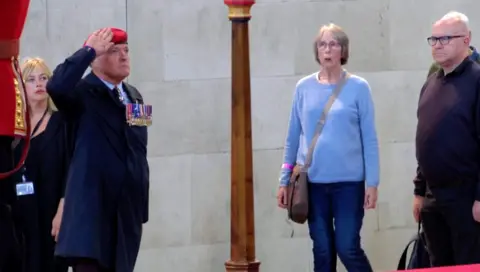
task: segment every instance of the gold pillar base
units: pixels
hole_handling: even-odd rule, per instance
[[[259,272],[260,262],[261,261],[256,260],[252,262],[238,262],[230,260],[225,263],[226,271],[229,272]]]

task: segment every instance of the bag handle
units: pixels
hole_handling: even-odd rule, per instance
[[[312,160],[312,155],[318,139],[325,125],[326,119],[331,107],[341,92],[343,87],[350,75],[346,70],[344,70],[342,76],[339,81],[329,98],[323,110],[320,118],[317,124],[314,136],[311,142],[307,153],[305,162],[302,168],[302,172],[307,172]]]
[[[407,270],[407,265],[408,267],[407,260],[407,256],[410,246],[416,242],[420,243],[421,244],[416,246],[423,246],[425,249],[427,253],[428,251],[425,241],[424,242],[423,236],[421,233],[421,221],[418,222],[417,231],[417,235],[414,236],[408,243],[402,254],[398,264],[397,266],[397,270],[399,271],[403,270]]]
[[[397,266],[397,270],[399,271],[406,270],[407,266],[407,257],[408,251],[412,244],[414,244],[417,240],[418,236],[414,236],[408,243],[407,245],[402,253],[401,257]]]

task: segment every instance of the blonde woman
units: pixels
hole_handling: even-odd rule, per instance
[[[59,231],[63,208],[63,200],[66,176],[68,167],[69,157],[66,121],[60,113],[56,111],[55,107],[46,91],[46,85],[51,75],[51,71],[43,60],[39,58],[31,58],[24,61],[21,67],[24,78],[32,128],[31,142],[28,156],[23,169],[19,173],[24,181],[33,183],[34,193],[20,196],[14,208],[14,213],[20,224],[25,247],[24,261],[25,267],[25,272],[36,272],[47,271],[52,272],[67,271],[67,267],[54,258],[55,241]],[[22,147],[17,148],[17,159]]]

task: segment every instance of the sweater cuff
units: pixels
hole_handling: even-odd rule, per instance
[[[367,188],[378,188],[380,182],[378,181],[380,180],[374,180],[373,182],[367,179],[366,184]]]
[[[279,177],[280,186],[283,187],[288,186],[292,172],[292,170],[286,168],[282,168],[281,172],[280,173],[280,179]]]

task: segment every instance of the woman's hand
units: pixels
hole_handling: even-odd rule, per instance
[[[375,209],[376,207],[378,192],[376,187],[368,187],[366,190],[365,195],[364,208],[367,209]]]
[[[277,193],[277,203],[278,207],[283,208],[281,209],[286,209],[287,207],[287,187],[283,186],[280,186]]]
[[[59,203],[57,210],[57,212],[52,221],[52,225],[51,234],[55,241],[56,242],[57,242],[61,224],[63,213],[64,199],[62,198]]]
[[[277,204],[279,208],[286,209],[287,207],[287,187],[285,186],[280,186],[277,193]],[[300,165],[295,165],[294,169],[293,167],[292,173],[290,178],[290,182],[295,182],[295,181],[299,175],[302,168],[302,166]]]

